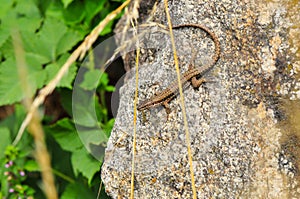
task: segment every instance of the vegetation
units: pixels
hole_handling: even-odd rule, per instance
[[[91,0],[87,1],[75,0],[0,0],[0,60],[0,137],[0,198],[45,198],[43,191],[41,174],[39,165],[36,160],[35,145],[32,135],[25,131],[20,140],[14,143],[15,138],[27,112],[25,100],[27,95],[24,91],[28,90],[30,97],[34,98],[40,89],[50,82],[71,53],[84,38],[104,17],[122,3],[121,0]],[[97,159],[90,155],[91,150],[99,150],[107,140],[114,121],[109,118],[104,96],[106,92],[111,92],[114,88],[109,85],[108,76],[91,62],[84,65],[85,71],[79,81],[77,91],[77,98],[84,98],[87,102],[77,104],[76,110],[87,110],[86,103],[91,104],[95,107],[97,118],[91,117],[89,112],[84,112],[79,119],[73,119],[72,98],[74,86],[74,80],[81,63],[74,64],[56,87],[55,91],[46,101],[39,111],[43,115],[41,123],[44,131],[48,151],[51,157],[52,172],[55,177],[55,185],[60,198],[66,199],[71,198],[96,198],[101,181],[100,176],[100,170],[103,154],[98,155]],[[93,146],[86,148],[77,132],[78,127],[89,134],[89,139],[93,139]],[[99,41],[111,35],[115,20],[107,25],[101,33]],[[104,191],[102,186],[100,198],[106,198]],[[88,97],[87,92],[97,90]]]

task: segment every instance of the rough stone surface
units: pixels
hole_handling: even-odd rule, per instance
[[[295,114],[287,111],[291,104],[285,101],[299,100],[300,93],[299,70],[299,43],[296,23],[299,18],[299,3],[292,3],[272,1],[196,1],[190,0],[184,1],[177,0],[168,2],[173,25],[188,23],[203,24],[211,29],[218,37],[221,44],[221,58],[209,73],[205,77],[212,80],[196,90],[189,86],[184,90],[185,104],[191,141],[193,164],[196,182],[197,198],[300,198],[299,175],[299,149],[298,135],[290,132],[300,132],[300,127],[295,124],[293,114],[300,115],[296,110],[299,103],[290,102],[295,106]],[[165,109],[161,106],[142,112],[138,112],[135,169],[134,183],[135,187],[134,198],[192,198],[191,182],[186,143],[179,97],[170,102],[171,113],[167,115]],[[101,175],[108,194],[113,198],[130,198],[133,128],[133,107],[135,86],[134,69],[134,52],[124,56],[129,71],[126,82],[120,92],[121,98],[117,118],[107,146],[106,153]],[[139,73],[139,102],[154,95],[157,91],[165,88],[176,76],[169,36],[155,27],[148,30],[141,39],[142,52]],[[210,63],[214,50],[213,42],[204,31],[193,28],[183,28],[175,31],[181,72],[186,71],[191,61],[193,49],[198,51],[194,65],[199,66]],[[151,20],[156,23],[167,25],[163,2],[159,2]],[[121,32],[126,20],[122,19],[116,30]],[[151,13],[143,9],[141,13]],[[282,121],[288,124],[283,126]]]

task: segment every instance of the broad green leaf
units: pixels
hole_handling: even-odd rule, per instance
[[[0,11],[0,19],[1,19],[7,15],[8,11],[10,11],[12,6],[14,2],[12,1],[3,1],[1,2]]]
[[[69,4],[67,8],[63,10],[63,15],[65,20],[67,24],[73,25],[77,24],[83,20],[85,16],[85,14],[87,13],[83,12],[84,6],[84,2],[82,1],[73,1],[73,2]]]
[[[36,53],[42,54],[49,58],[50,60],[55,61],[58,55],[57,52],[56,48],[60,41],[66,33],[67,32],[67,28],[63,22],[59,21],[55,18],[47,17],[45,20],[43,25],[41,31],[37,34],[38,38],[35,42],[36,42],[35,45]]]
[[[42,50],[44,48],[44,44],[41,42],[39,37],[37,34],[26,31],[22,31],[21,34],[23,43],[23,47],[27,54],[31,55],[32,57],[36,57],[36,58],[39,62],[40,65],[48,63],[51,61],[51,57],[46,53]],[[32,39],[27,39],[30,38]]]
[[[79,172],[80,173],[88,179],[88,181],[89,185],[91,181],[96,172],[98,172],[100,169],[100,162],[93,158],[87,151],[83,146],[81,149],[79,149],[72,153],[71,161],[72,163],[74,172],[77,177]]]
[[[55,76],[61,68],[66,61],[69,56],[69,54],[64,54],[64,55],[60,57],[60,59],[56,62],[50,64],[46,66],[46,69],[45,69],[48,76],[47,77],[46,84],[50,82]],[[77,69],[75,66],[75,64],[72,64],[68,71],[63,77],[57,86],[58,87],[65,87],[71,89],[72,89],[72,83],[76,75],[76,71]]]
[[[110,85],[109,85],[105,87],[105,90],[109,92],[114,92],[115,91],[115,87]]]
[[[114,118],[110,119],[106,124],[104,124],[103,128],[104,132],[108,138],[109,136],[110,138],[110,134],[114,125],[115,121],[115,119]]]
[[[14,113],[12,114],[0,121],[0,128],[8,128],[9,132],[10,130],[11,138],[15,138],[15,137],[20,126],[25,117],[26,113],[26,111],[23,105],[21,104],[16,104],[12,107],[14,107]],[[24,137],[26,140],[26,137],[30,137],[31,136],[26,133],[25,133],[22,138],[22,142],[21,143],[25,145],[29,143],[25,142]],[[20,147],[20,144],[18,144],[18,147]],[[0,139],[1,141],[1,137]]]
[[[9,11],[11,11],[11,6],[12,8],[13,1],[3,1],[2,3],[1,1],[0,12],[0,20],[2,21],[6,16]],[[10,34],[10,29],[6,26],[3,25],[3,21],[0,27],[0,47],[1,47],[3,43],[7,40]]]
[[[109,81],[108,74],[106,73],[104,73],[101,75],[100,82],[99,81],[100,85],[104,86],[108,85]]]
[[[101,161],[102,161],[104,156],[106,143],[107,143],[108,139],[103,129],[97,128],[86,130],[88,129],[82,129],[78,128],[78,132],[79,136],[83,143],[87,151],[91,153],[95,158]]]
[[[98,103],[93,92],[83,90],[77,85],[74,89],[72,98],[73,100],[72,108],[73,112],[74,122],[78,125],[79,125],[87,127],[94,127],[98,126],[98,121],[95,108],[95,103]]]
[[[35,66],[40,66],[48,62],[49,60],[45,57],[42,55],[37,53],[27,52],[26,51],[26,56],[31,59],[34,60],[35,60]]]
[[[84,79],[82,83],[80,85],[83,89],[90,90],[96,89],[99,83],[99,81],[101,77],[101,71],[96,69],[92,70],[90,70],[85,73],[84,75]]]
[[[15,3],[12,1],[5,1],[1,2],[0,11],[0,18],[1,22],[0,31],[0,48],[9,37],[12,31],[15,29],[19,30],[20,32],[27,31],[33,33],[35,32],[40,25],[40,24],[42,20],[38,9],[33,1],[34,0],[30,0],[26,1],[16,1]]]
[[[60,120],[55,124],[53,126],[49,127],[46,128],[46,131],[52,135],[63,150],[70,151],[70,152],[74,151],[79,148],[82,147],[82,143],[78,135],[74,125],[71,121],[71,120],[66,118],[61,120]]]
[[[64,24],[56,19],[52,17],[47,17],[41,29],[37,34],[33,34],[27,31],[22,31],[22,36],[25,50],[43,58],[44,63],[49,62],[55,62],[58,56],[70,50],[82,39],[82,35],[77,32],[70,29]],[[27,38],[31,38],[30,40]]]
[[[93,114],[94,111],[90,109],[90,107],[79,106],[74,109],[73,107],[73,114],[76,114],[75,119],[76,124],[88,127],[94,127],[98,125],[98,120],[97,122],[96,114]]]
[[[104,90],[110,92],[114,91],[115,90],[114,86],[107,85],[109,84],[109,78],[107,73],[104,73],[100,76],[99,85],[98,84],[99,88],[97,89]]]
[[[75,0],[61,0],[64,6],[64,8],[67,8],[70,3],[74,1]]]
[[[10,33],[7,29],[2,30],[4,29],[0,26],[0,46],[1,48],[3,44],[8,40]]]
[[[90,23],[91,21],[99,11],[103,10],[104,7],[103,7],[106,2],[107,1],[86,1],[84,6],[85,6],[86,17],[85,20],[86,23]]]
[[[44,8],[45,12],[44,10],[45,14],[43,14],[47,17],[52,17],[60,20],[63,19],[63,15],[62,10],[64,10],[65,9],[62,2],[57,0],[53,1],[55,0],[48,0],[46,1],[50,1],[49,4],[46,9]],[[44,2],[43,2],[40,7],[44,6]]]
[[[0,143],[0,159],[4,157],[4,153],[2,152],[4,152],[6,147],[11,144],[11,139],[9,129],[4,127],[0,127],[0,138],[1,136]]]
[[[59,88],[60,100],[62,105],[65,111],[71,116],[72,114],[72,103],[70,103],[72,100],[72,90],[70,89],[65,88],[61,88],[60,90]]]
[[[95,197],[91,192],[90,188],[88,188],[82,184],[79,183],[81,182],[75,182],[77,183],[68,184],[65,190],[61,196],[60,198],[63,199],[95,199]]]
[[[33,160],[28,160],[25,162],[24,169],[31,172],[36,171],[40,171],[40,170],[39,166],[37,162]]]
[[[10,122],[13,122],[13,127],[11,131],[13,133],[12,136],[14,137],[16,136],[19,129],[21,125],[21,124],[25,118],[26,114],[27,114],[27,110],[25,108],[23,104],[15,104],[14,107],[15,110],[12,121]],[[27,135],[23,135],[23,137],[25,136]]]
[[[92,144],[94,145],[98,145],[106,143],[108,140],[108,138],[104,132],[100,129],[98,128],[94,128],[96,129],[86,130],[78,130],[79,137],[80,137],[82,141],[85,146],[90,146]]]
[[[21,82],[19,76],[19,72],[14,59],[10,58],[0,64],[0,105],[11,104],[19,101],[24,98],[23,88],[24,82]],[[27,73],[26,77],[27,83],[32,91],[31,96],[33,95],[37,88],[39,88],[43,85],[46,75],[41,66],[35,58],[29,55],[26,55],[27,69]]]
[[[65,34],[61,37],[56,47],[56,54],[59,55],[66,52],[70,50],[81,40],[82,40],[83,36],[84,35],[80,34],[76,31],[74,31],[70,29],[68,29]]]
[[[41,20],[42,19],[38,9],[36,5],[33,0],[23,1],[21,0],[16,2],[9,5],[6,4],[8,3],[1,2],[1,8],[4,3],[3,11],[5,12],[0,14],[1,18],[1,26],[3,29],[7,29],[10,31],[12,28],[17,27],[21,32],[24,30],[28,31],[35,32],[38,27],[40,26]],[[10,1],[5,1],[8,2]]]
[[[7,39],[3,42],[0,48],[0,51],[2,54],[6,59],[10,58],[14,58],[15,57],[13,44],[12,43],[12,38],[10,37],[10,33],[9,31]]]

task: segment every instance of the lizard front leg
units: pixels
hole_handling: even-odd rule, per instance
[[[194,88],[199,88],[201,84],[207,82],[207,80],[206,79],[202,77],[199,79],[198,79],[195,77],[194,76],[191,80],[191,83]]]

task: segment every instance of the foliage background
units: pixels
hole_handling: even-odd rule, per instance
[[[16,146],[11,145],[26,114],[26,110],[21,102],[24,98],[23,81],[27,81],[31,89],[31,97],[35,96],[40,88],[46,85],[53,78],[70,54],[91,30],[109,13],[121,4],[121,0],[91,0],[87,1],[75,0],[0,0],[0,102],[0,189],[0,198],[46,198],[42,191],[39,167],[34,158],[34,144],[32,136],[26,132]],[[52,159],[52,165],[56,186],[60,198],[96,198],[101,181],[100,176],[101,161],[97,160],[88,153],[78,136],[72,116],[72,92],[74,80],[80,63],[75,63],[57,87],[54,93],[47,98],[40,112],[43,116],[42,123],[46,136],[47,146]],[[91,128],[97,126],[104,130],[98,133],[99,138],[94,145],[100,145],[106,142],[114,121],[109,118],[104,96],[106,92],[110,92],[115,89],[109,85],[108,75],[92,64],[86,67],[86,73],[82,78],[81,87],[82,91],[97,89],[97,93],[91,98],[95,104],[97,115],[97,121],[87,124],[80,122],[81,127]],[[17,55],[14,51],[12,34],[20,33],[27,70],[27,74],[21,74],[16,62]],[[116,21],[111,22],[99,36],[99,42],[112,34],[112,28]],[[100,198],[108,198],[102,186]],[[101,73],[101,79],[97,80]],[[84,117],[89,118],[86,114]]]

